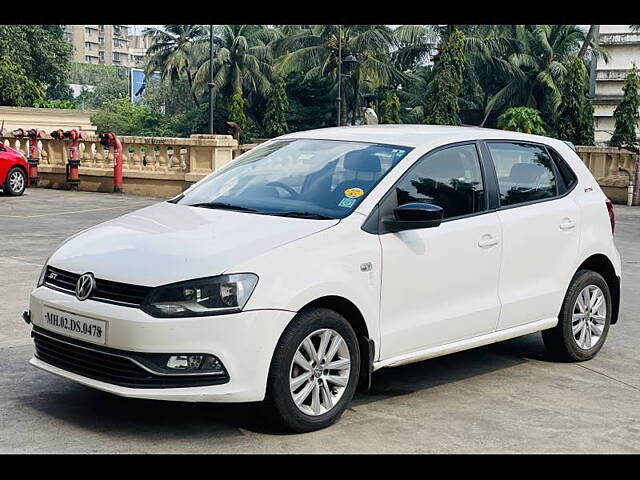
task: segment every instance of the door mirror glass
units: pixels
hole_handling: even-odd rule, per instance
[[[385,220],[384,223],[388,231],[393,232],[416,229],[436,227],[441,223],[444,215],[444,211],[440,206],[432,204],[416,202],[412,202],[401,205],[394,209],[394,218]]]

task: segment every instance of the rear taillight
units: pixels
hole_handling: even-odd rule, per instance
[[[610,199],[606,199],[606,205],[610,221],[612,233],[614,232],[615,228],[615,214],[613,204]]]

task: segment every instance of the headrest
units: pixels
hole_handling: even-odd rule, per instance
[[[441,154],[439,155],[434,155],[429,166],[429,172],[434,178],[441,179],[457,179],[463,176],[465,171],[463,160],[459,155]]]
[[[376,153],[378,152],[382,152],[383,150],[377,147],[373,146],[360,150],[352,151],[345,154],[344,161],[344,168],[348,170],[363,172],[372,172],[377,173],[382,170],[380,160]]]
[[[546,174],[547,169],[541,165],[536,163],[516,163],[511,168],[508,180],[514,183],[531,184],[536,183],[541,175]]]

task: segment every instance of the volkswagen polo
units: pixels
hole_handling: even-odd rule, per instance
[[[614,216],[612,205],[569,143],[545,137],[479,128],[404,125],[329,128],[286,135],[271,140],[243,154],[174,198],[92,227],[66,240],[47,260],[24,316],[31,323],[35,347],[31,365],[91,387],[127,397],[181,401],[224,402],[263,401],[286,426],[298,432],[327,427],[341,416],[358,387],[366,390],[376,369],[397,366],[540,331],[552,356],[567,361],[585,361],[597,354],[618,317],[621,261],[613,240]]]

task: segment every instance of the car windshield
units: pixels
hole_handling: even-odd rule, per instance
[[[400,146],[330,140],[295,139],[272,141],[253,149],[198,183],[174,203],[197,207],[226,209],[256,213],[316,219],[334,219],[343,218],[350,214],[389,170],[399,162],[412,148]]]

